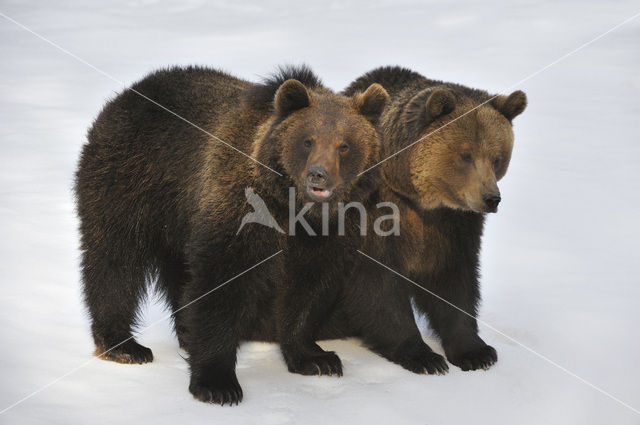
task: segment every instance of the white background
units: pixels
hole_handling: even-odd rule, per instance
[[[481,319],[640,410],[640,344],[636,324],[640,321],[639,226],[640,192],[640,17],[517,87],[528,94],[529,107],[515,122],[516,141],[511,168],[501,184],[503,199],[499,213],[489,217],[483,246]],[[155,68],[176,64],[201,64],[219,67],[252,81],[270,73],[278,64],[307,62],[336,91],[364,72],[379,65],[401,64],[428,76],[499,92],[640,11],[638,1],[496,2],[335,1],[312,5],[294,1],[238,2],[86,1],[24,2],[1,0],[1,11],[129,85]],[[149,365],[124,365],[96,360],[1,415],[1,424],[140,423],[246,423],[543,424],[639,424],[640,416],[483,326],[481,335],[499,351],[499,362],[488,371],[462,372],[453,366],[447,376],[417,376],[367,351],[356,340],[322,342],[343,357],[344,378],[296,376],[287,372],[276,345],[250,343],[240,349],[238,372],[246,399],[236,408],[197,403],[188,392],[188,371],[167,321],[138,336],[156,355]],[[91,359],[93,348],[79,285],[77,221],[71,189],[73,172],[86,131],[104,102],[123,88],[0,16],[0,378],[0,410]],[[143,310],[146,325],[166,315],[161,303],[153,299]],[[441,347],[425,333],[433,347]]]

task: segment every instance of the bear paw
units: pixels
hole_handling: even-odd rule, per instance
[[[101,344],[96,344],[95,355],[102,359],[127,364],[141,364],[151,362],[153,361],[153,355],[150,349],[139,344],[135,340],[131,339],[119,345],[114,344],[114,348],[106,348]]]
[[[236,376],[234,372],[232,375],[225,378],[219,377],[212,379],[205,380],[192,378],[189,386],[189,390],[196,399],[203,402],[223,405],[227,404],[229,405],[238,404],[243,399],[243,393]]]
[[[409,371],[420,374],[439,375],[443,375],[447,373],[449,368],[447,363],[443,356],[431,351],[430,351],[405,356],[397,359],[396,362]]]
[[[341,359],[333,352],[323,352],[306,356],[301,356],[294,360],[288,362],[288,370],[293,373],[298,373],[304,375],[316,375],[320,376],[324,375],[333,376],[343,376]]]
[[[468,350],[446,356],[450,362],[459,367],[464,371],[468,371],[481,369],[486,370],[492,365],[497,362],[497,354],[495,349],[488,345],[483,345],[483,346]]]

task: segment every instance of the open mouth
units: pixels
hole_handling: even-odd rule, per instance
[[[326,200],[330,198],[333,194],[333,190],[331,189],[323,188],[309,185],[308,187],[307,185],[307,192],[311,197],[313,199],[322,200]]]

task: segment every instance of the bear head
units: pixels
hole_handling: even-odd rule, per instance
[[[374,189],[374,175],[359,177],[359,173],[376,163],[380,156],[380,138],[376,125],[390,97],[380,84],[373,84],[364,91],[348,96],[336,94],[318,85],[306,84],[297,79],[291,78],[281,83],[274,94],[272,106],[272,118],[264,135],[256,147],[254,154],[256,158],[281,173],[289,186],[296,188],[297,199],[302,202],[327,202],[335,206],[339,202],[360,200],[364,193]],[[259,170],[264,178],[279,179],[266,170]]]
[[[409,151],[401,154],[382,166],[384,178],[394,189],[411,199],[422,209],[444,207],[481,213],[496,212],[501,199],[497,182],[505,175],[510,161],[514,139],[511,121],[524,110],[527,102],[526,95],[521,91],[516,91],[507,96],[502,95],[491,97],[484,92],[456,85],[441,85],[422,90],[405,103],[397,119],[396,131],[400,130],[405,149]],[[391,142],[389,148],[398,150],[404,148]]]

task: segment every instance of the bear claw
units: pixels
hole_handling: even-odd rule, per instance
[[[207,403],[218,404],[222,406],[226,404],[231,405],[238,405],[243,398],[243,393],[241,388],[236,379],[235,382],[221,383],[214,384],[196,383],[192,383],[189,387],[189,389],[195,399]]]
[[[495,349],[488,345],[483,345],[485,346],[465,351],[461,353],[448,356],[449,361],[464,371],[469,371],[482,369],[483,370],[488,370],[493,364],[497,362],[497,354]]]
[[[95,355],[102,359],[125,364],[142,364],[154,361],[153,360],[152,350],[139,344],[133,340],[129,340],[119,345],[116,345],[112,348],[106,348],[101,344],[96,344]]]
[[[435,375],[444,375],[448,372],[449,368],[444,357],[434,352],[428,352],[415,356],[414,356],[398,360],[398,364],[399,364],[406,369],[412,372],[420,374]]]
[[[334,376],[343,376],[341,359],[333,352],[325,352],[323,353],[314,355],[298,359],[296,361],[289,364],[288,370],[293,373],[298,373],[303,375]]]

